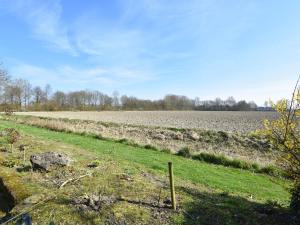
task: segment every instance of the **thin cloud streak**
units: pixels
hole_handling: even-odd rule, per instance
[[[137,96],[143,96],[146,92],[150,93],[157,87],[155,92],[174,93],[198,96],[222,96],[226,93],[239,96],[247,90],[248,81],[262,84],[246,91],[260,102],[262,98],[268,98],[270,93],[277,88],[286,94],[288,88],[282,89],[274,83],[274,89],[266,92],[267,79],[278,80],[284,73],[291,78],[299,68],[299,33],[297,33],[298,26],[293,25],[298,18],[296,14],[290,17],[294,13],[292,7],[285,4],[275,3],[271,5],[258,1],[245,1],[241,2],[217,0],[193,0],[185,2],[178,0],[171,1],[163,0],[122,0],[81,3],[74,4],[67,1],[55,0],[14,0],[16,1],[0,0],[0,10],[15,16],[30,28],[32,39],[43,40],[35,43],[42,48],[46,46],[49,53],[41,57],[38,47],[35,53],[35,59],[22,58],[11,71],[16,71],[18,76],[31,77],[33,82],[44,83],[43,79],[59,84],[64,89],[63,84],[69,88],[68,79],[76,86],[85,87],[96,86],[95,83],[116,89],[122,86],[128,92],[132,91],[133,84],[140,83],[140,87],[133,88]],[[282,18],[275,15],[273,9],[280,10]],[[288,82],[282,81],[286,88]],[[257,80],[249,79],[256,76]],[[42,57],[48,58],[44,62]]]
[[[50,48],[55,49],[61,51],[65,51],[73,55],[77,55],[77,54],[70,41],[68,33],[68,27],[61,22],[61,15],[63,10],[61,4],[61,0],[50,0],[52,1],[45,0],[41,1],[33,0],[16,0],[12,1],[8,0],[2,0],[8,10],[27,23],[30,28],[31,28],[34,38],[44,41],[48,44]]]
[[[57,85],[61,86],[71,84],[75,84],[80,87],[78,88],[85,89],[84,87],[97,88],[103,85],[112,86],[117,86],[121,87],[125,85],[133,84],[147,81],[153,79],[153,77],[147,74],[143,74],[143,71],[139,71],[133,70],[126,68],[108,68],[94,67],[82,69],[73,67],[69,65],[65,65],[50,69],[24,63],[19,63],[13,67],[12,73],[17,75],[22,73],[22,78],[31,80],[34,85],[44,86],[48,83],[57,86]],[[66,86],[64,89],[68,89]]]

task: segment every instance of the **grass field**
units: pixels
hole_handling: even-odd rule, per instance
[[[39,180],[56,179],[57,173],[48,175],[38,174],[30,175],[23,172],[19,175],[31,191],[38,192],[48,192],[57,195],[58,202],[50,202],[33,214],[34,220],[42,222],[49,218],[58,219],[63,212],[67,213],[66,220],[68,224],[80,223],[85,220],[90,224],[100,224],[105,220],[114,221],[124,217],[128,224],[267,224],[284,224],[288,214],[285,213],[289,198],[288,190],[290,181],[254,173],[244,170],[225,167],[192,160],[162,152],[154,151],[140,147],[135,147],[110,141],[97,139],[93,137],[70,133],[50,131],[46,129],[0,120],[0,130],[11,126],[21,132],[24,141],[30,144],[34,150],[38,152],[52,150],[66,153],[76,159],[72,169],[81,173],[87,169],[83,165],[96,158],[101,165],[105,165],[105,171],[98,171],[93,178],[87,178],[82,181],[67,188],[63,194],[56,194],[56,188]],[[107,209],[103,209],[100,214],[89,213],[79,216],[77,211],[70,206],[69,199],[84,193],[93,193],[100,189],[106,193],[125,196],[130,199],[139,199],[142,205],[137,205],[131,202],[119,202]],[[168,196],[167,164],[170,160],[174,163],[175,183],[179,201],[179,211],[175,213],[169,210],[163,210],[145,206],[145,202],[153,202],[162,186],[164,197]],[[122,182],[118,178],[122,174],[129,174],[134,181]],[[2,168],[1,171],[12,171],[12,169]],[[267,209],[272,214],[264,214]],[[144,173],[153,175],[145,177]],[[53,211],[53,207],[60,211]],[[39,182],[35,180],[37,175]]]
[[[32,115],[36,116],[57,118],[80,119],[96,121],[111,122],[135,125],[156,126],[180,128],[189,128],[210,130],[219,131],[247,133],[254,130],[262,128],[262,121],[265,119],[272,119],[276,118],[276,113],[272,112],[214,112],[192,111],[118,111],[120,112],[112,111],[103,111],[99,112],[28,112],[16,113],[19,115]]]
[[[203,163],[191,160],[161,152],[151,151],[142,148],[129,146],[112,142],[99,140],[90,137],[86,137],[78,135],[51,131],[39,128],[23,125],[12,124],[11,122],[1,122],[0,127],[7,126],[5,127],[13,126],[19,130],[27,134],[33,135],[40,138],[70,144],[89,150],[94,151],[101,156],[108,155],[117,161],[124,160],[142,165],[146,168],[159,172],[167,172],[167,166],[168,161],[172,161],[174,163],[177,177],[181,179],[187,179],[193,182],[217,189],[222,191],[238,193],[246,197],[252,195],[255,200],[262,201],[275,199],[283,203],[287,200],[288,195],[284,188],[284,182],[279,180],[274,180],[267,176],[261,175],[257,175],[251,172],[220,166]]]

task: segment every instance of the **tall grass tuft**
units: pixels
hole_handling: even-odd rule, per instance
[[[191,156],[190,149],[187,147],[185,147],[181,149],[176,153],[176,155],[181,156],[187,158],[191,158]]]
[[[191,158],[194,160],[196,160],[208,163],[219,165],[246,170],[252,171],[258,173],[263,173],[271,176],[282,177],[288,178],[280,169],[275,166],[271,165],[264,167],[259,166],[257,163],[252,163],[245,161],[237,159],[232,159],[228,158],[223,155],[219,155],[208,153],[204,153],[204,152],[195,155],[191,154],[189,147],[185,147],[178,151],[176,155],[187,158]]]

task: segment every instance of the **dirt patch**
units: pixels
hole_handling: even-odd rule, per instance
[[[101,211],[103,207],[108,207],[113,208],[117,204],[122,204],[134,206],[138,207],[142,207],[146,209],[150,212],[154,219],[156,219],[163,223],[160,224],[168,224],[174,212],[172,211],[169,203],[159,204],[157,202],[148,200],[149,201],[132,200],[119,197],[105,195],[93,194],[88,195],[86,194],[82,196],[77,197],[71,201],[71,205],[77,209],[82,212],[95,211]],[[122,222],[115,218],[113,214],[111,214],[106,224],[129,224],[125,220]]]
[[[104,206],[108,206],[114,204],[117,200],[117,198],[113,196],[109,196],[93,194],[89,195],[85,194],[85,195],[78,197],[77,198],[73,200],[73,204],[80,210],[91,210],[98,211]]]
[[[69,112],[25,112],[17,113],[17,115],[30,115],[40,117],[63,118],[82,120],[109,122],[121,124],[132,125],[154,126],[179,128],[188,129],[201,129],[218,131],[246,133],[263,127],[263,119],[272,119],[277,118],[276,112],[235,112],[229,111],[225,112],[215,111],[157,111],[107,111],[95,112],[91,111],[77,112]]]

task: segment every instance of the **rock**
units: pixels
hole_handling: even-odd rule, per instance
[[[199,134],[194,131],[189,131],[187,134],[187,138],[192,139],[190,140],[198,141],[200,138],[200,136],[198,135]]]
[[[39,170],[50,171],[53,167],[58,166],[68,166],[71,162],[70,158],[66,155],[61,153],[53,152],[46,152],[44,153],[43,153],[31,155],[30,160],[33,170]]]

